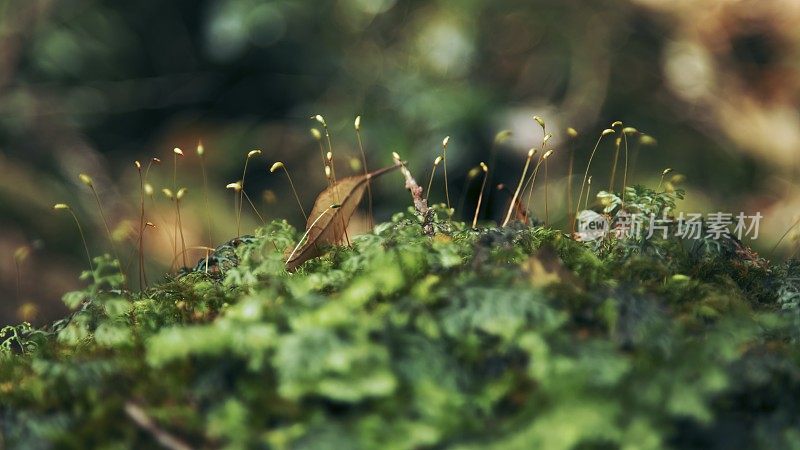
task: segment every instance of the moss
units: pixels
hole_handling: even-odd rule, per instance
[[[0,370],[0,417],[4,444],[10,448],[156,448],[165,441],[201,448],[630,448],[695,447],[788,448],[796,442],[797,397],[800,393],[798,262],[772,266],[735,241],[693,243],[674,239],[651,241],[610,240],[600,245],[576,242],[557,230],[515,224],[506,228],[469,229],[465,224],[436,219],[436,236],[426,236],[412,209],[376,226],[373,233],[353,238],[352,247],[337,247],[288,274],[283,267],[283,249],[292,245],[301,234],[283,222],[274,222],[214,255],[214,269],[207,272],[203,264],[140,294],[122,291],[109,257],[97,258],[90,287],[64,296],[75,313],[48,327],[36,330],[25,324],[4,329]],[[669,201],[659,197],[655,209],[661,211]]]

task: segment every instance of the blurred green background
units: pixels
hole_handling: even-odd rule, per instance
[[[274,161],[283,160],[292,174],[307,210],[325,182],[310,115],[323,114],[330,126],[339,177],[354,173],[350,160],[359,156],[352,120],[360,114],[369,168],[390,165],[392,150],[401,154],[423,186],[443,137],[449,135],[448,168],[452,201],[459,217],[471,217],[480,180],[468,179],[467,172],[488,156],[496,132],[511,129],[514,136],[498,148],[492,183],[516,184],[527,149],[539,145],[543,136],[532,115],[544,117],[556,152],[549,165],[551,218],[564,224],[567,154],[574,148],[576,172],[582,172],[599,132],[617,119],[658,139],[658,145],[639,148],[631,182],[655,186],[665,166],[685,176],[688,199],[680,206],[687,211],[761,212],[765,216],[755,248],[767,252],[797,217],[800,143],[800,7],[795,0],[591,0],[346,0],[316,1],[210,0],[198,1],[0,0],[0,324],[25,319],[39,324],[65,313],[60,294],[81,284],[77,277],[87,263],[71,216],[51,210],[55,202],[68,202],[84,224],[92,253],[108,252],[110,247],[92,195],[76,174],[91,174],[116,237],[121,257],[137,287],[136,262],[131,263],[138,225],[139,181],[133,160],[163,159],[148,175],[157,195],[147,201],[147,219],[159,227],[145,235],[150,280],[169,269],[173,254],[170,237],[173,207],[159,192],[172,185],[173,147],[185,150],[177,171],[178,185],[189,188],[181,210],[187,246],[208,245],[202,170],[195,148],[203,141],[214,246],[236,235],[233,195],[224,185],[240,179],[246,152],[260,148],[264,154],[250,161],[245,188],[266,219],[285,218],[299,228],[304,224],[283,174],[266,170]],[[376,222],[411,203],[398,174],[379,180],[373,187]],[[592,172],[597,188],[607,187],[612,143],[603,144]],[[244,231],[259,224],[254,212],[243,208]],[[487,208],[497,217],[506,199],[493,195]],[[445,201],[439,172],[431,200]],[[787,257],[795,244],[789,237],[776,256]],[[542,193],[537,188],[533,213],[541,217]],[[577,128],[579,139],[568,143],[565,127]],[[363,227],[364,215],[354,219],[353,232]]]

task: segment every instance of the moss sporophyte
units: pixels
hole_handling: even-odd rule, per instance
[[[141,164],[131,257],[141,261],[142,234],[164,228],[174,245],[170,264],[194,254],[197,261],[148,284],[140,267],[140,291],[131,290],[117,256],[94,257],[85,242],[87,287],[62,297],[72,313],[41,328],[24,323],[0,330],[0,442],[9,448],[372,448],[522,449],[723,447],[735,442],[746,448],[789,448],[797,441],[795,400],[800,390],[800,263],[764,260],[744,242],[757,236],[760,213],[694,213],[678,210],[684,194],[665,170],[661,182],[603,190],[590,203],[585,184],[595,176],[595,186],[606,186],[605,175],[591,174],[591,163],[604,136],[623,135],[643,136],[617,124],[604,131],[588,155],[569,150],[564,162],[585,155],[587,165],[577,199],[563,209],[546,203],[558,184],[545,188],[542,204],[546,225],[520,199],[541,165],[547,175],[547,160],[563,154],[549,138],[543,138],[541,157],[530,171],[533,152],[502,193],[509,206],[494,220],[479,220],[484,195],[500,195],[489,181],[492,164],[478,164],[481,186],[460,222],[449,204],[429,204],[430,197],[397,152],[377,169],[334,178],[335,157],[322,155],[331,180],[310,209],[303,209],[300,195],[282,196],[308,214],[299,230],[284,220],[272,220],[217,247],[179,242],[182,206],[204,200],[177,186],[177,152],[171,186],[153,186]],[[408,208],[348,239],[345,232],[372,185],[375,193],[403,186],[410,194]],[[149,217],[158,210],[143,204],[161,190],[175,209],[174,223]],[[236,223],[246,199],[243,179],[226,185],[233,191]],[[83,233],[81,210],[60,202],[54,206]],[[329,143],[329,126],[322,116],[314,116]],[[544,119],[533,119],[545,135]]]

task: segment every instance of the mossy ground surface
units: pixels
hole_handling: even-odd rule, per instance
[[[66,294],[65,301],[77,311],[71,317],[38,331],[24,325],[6,329],[0,365],[0,417],[3,443],[9,448],[236,448],[347,449],[478,448],[515,449],[798,448],[800,437],[799,263],[770,265],[733,239],[688,241],[673,238],[579,243],[557,230],[536,226],[471,229],[459,222],[437,221],[435,236],[427,236],[411,210],[386,223],[290,273],[284,269],[284,249],[296,243],[299,233],[284,222],[272,222],[226,255],[220,255],[221,273],[207,274],[202,270],[165,280],[143,293],[122,292],[115,267],[100,257],[87,290]]]

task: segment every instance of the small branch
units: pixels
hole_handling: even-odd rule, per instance
[[[433,211],[428,206],[427,201],[423,196],[423,189],[417,183],[403,162],[395,154],[394,157],[395,163],[401,165],[401,172],[405,178],[405,188],[409,190],[412,196],[415,209],[423,218],[423,229],[425,234],[430,236],[434,234],[433,219]]]
[[[159,427],[147,413],[139,406],[134,403],[129,401],[125,405],[124,409],[129,418],[138,426],[142,429],[147,432],[163,447],[170,450],[192,450],[192,447]]]

